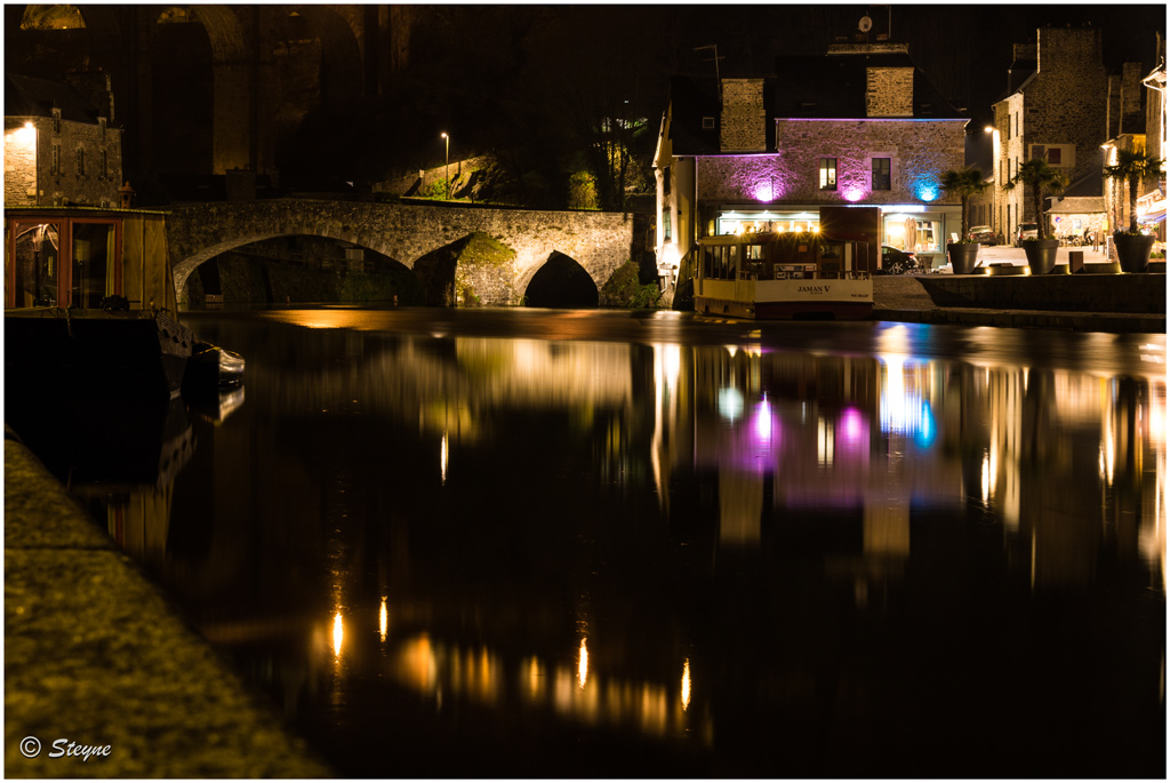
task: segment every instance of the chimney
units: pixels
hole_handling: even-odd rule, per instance
[[[764,78],[726,78],[722,80],[722,111],[720,121],[720,147],[722,152],[766,152],[766,115],[764,103]]]
[[[913,93],[914,67],[867,67],[866,105],[867,117],[913,117]]]

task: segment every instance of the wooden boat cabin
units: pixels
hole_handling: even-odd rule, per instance
[[[41,307],[100,309],[108,296],[125,296],[131,309],[165,309],[176,312],[174,284],[167,255],[165,212],[144,210],[74,207],[32,207],[5,209],[5,309]]]

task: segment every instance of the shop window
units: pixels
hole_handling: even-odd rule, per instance
[[[819,174],[819,186],[821,190],[837,190],[837,158],[821,158]]]
[[[871,189],[875,191],[880,190],[891,190],[891,158],[872,158],[872,172]]]
[[[58,223],[27,223],[15,222],[10,229],[15,232],[13,267],[13,295],[9,300],[15,307],[46,306],[56,306],[58,302],[59,261],[60,257],[60,228]]]

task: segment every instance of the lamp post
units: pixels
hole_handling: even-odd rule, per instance
[[[449,165],[449,136],[447,132],[442,132],[441,137],[445,142],[445,166],[444,168],[445,178],[446,201],[450,199]]]

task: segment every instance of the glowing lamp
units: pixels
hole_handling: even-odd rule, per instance
[[[844,195],[845,200],[852,202],[860,201],[864,195],[860,188],[852,187],[845,190]]]
[[[775,197],[775,187],[770,183],[759,183],[753,189],[753,196],[757,201],[764,202],[771,202]]]

